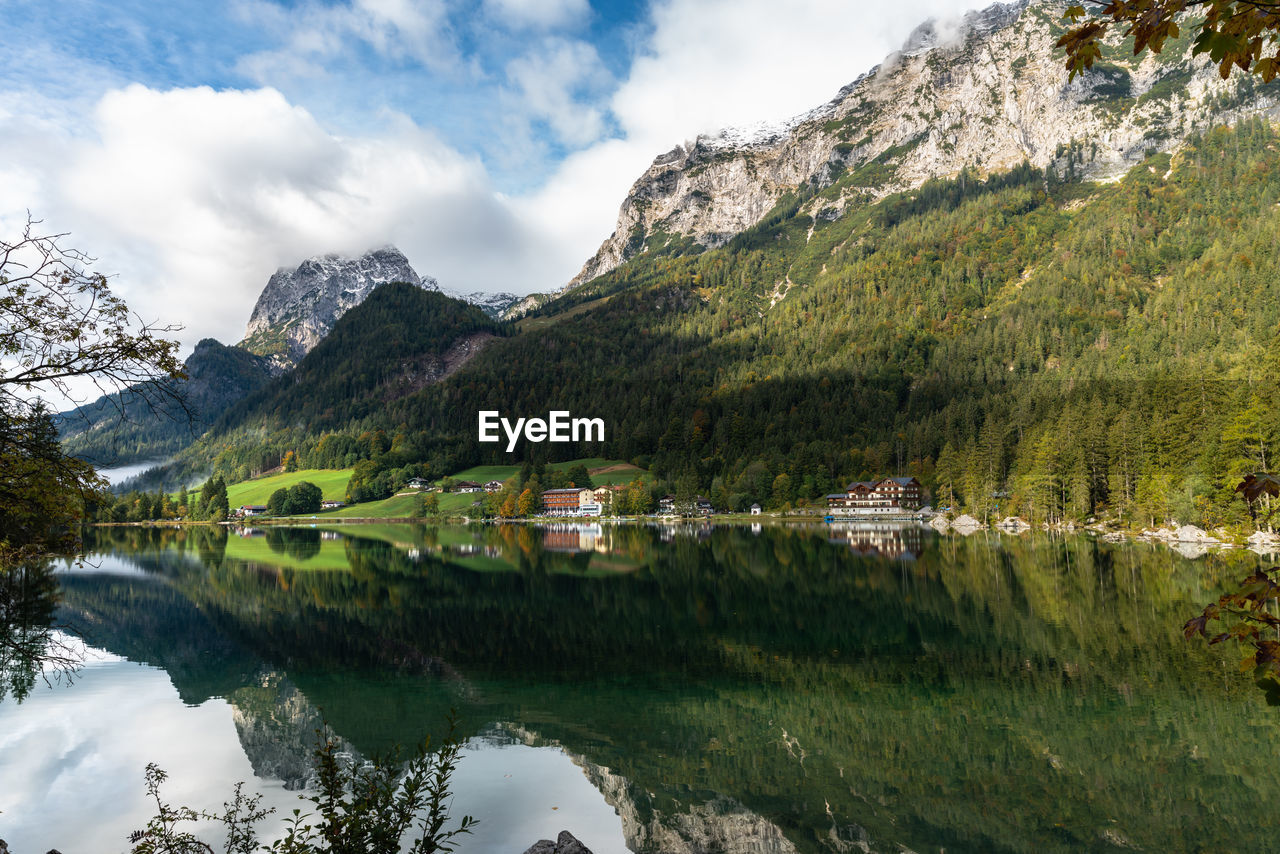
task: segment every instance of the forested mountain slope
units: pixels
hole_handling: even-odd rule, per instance
[[[414,285],[396,282],[379,286],[361,303],[340,316],[329,333],[302,360],[294,370],[273,380],[226,412],[208,436],[187,454],[187,460],[207,459],[209,454],[221,454],[221,460],[237,460],[225,473],[237,481],[279,463],[279,458],[257,452],[258,442],[246,437],[283,428],[297,435],[315,436],[362,421],[378,420],[395,401],[450,377],[508,330],[477,306]],[[341,456],[320,461],[320,467],[344,465]]]
[[[232,405],[270,380],[268,360],[241,349],[224,345],[211,338],[199,342],[184,364],[187,380],[170,383],[172,389],[183,397],[182,405],[169,397],[158,407],[151,407],[142,395],[129,390],[108,396],[59,416],[60,431],[66,452],[101,466],[121,465],[148,460],[159,460],[177,453],[202,433]]]
[[[999,505],[1040,518],[1081,517],[1100,510],[1212,522],[1242,511],[1228,496],[1235,473],[1268,465],[1277,430],[1280,360],[1271,341],[1279,321],[1280,137],[1257,118],[1194,138],[1174,156],[1153,153],[1116,184],[1061,183],[1029,165],[983,181],[969,173],[850,210],[830,222],[802,212],[822,190],[811,187],[785,197],[769,217],[718,250],[680,254],[687,244],[644,253],[565,302],[556,314],[524,320],[522,334],[495,342],[451,379],[351,418],[345,430],[397,429],[435,465],[510,460],[500,448],[475,441],[477,409],[495,409],[526,417],[558,408],[607,420],[606,447],[566,444],[517,449],[566,459],[601,452],[650,464],[661,477],[691,477],[724,505],[814,498],[856,476],[916,472],[935,490],[977,510]],[[278,413],[222,428],[220,469],[314,445],[313,427]]]

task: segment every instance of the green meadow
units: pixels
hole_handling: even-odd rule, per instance
[[[344,500],[353,469],[348,468],[339,470],[309,469],[277,474],[228,485],[228,502],[233,510],[243,505],[265,505],[274,491],[308,481],[319,487],[325,500]],[[382,500],[362,503],[314,514],[317,518],[347,519],[360,518],[409,518],[417,515],[417,493],[401,493]],[[564,471],[580,464],[587,467],[595,486],[627,484],[639,477],[647,482],[653,478],[649,472],[624,461],[601,458],[585,458],[576,460],[549,464],[548,468]],[[519,473],[521,465],[489,465],[469,468],[450,476],[455,480],[469,480],[483,483],[493,480],[504,481]],[[484,498],[479,494],[436,494],[440,512],[447,515],[460,514],[478,498]]]
[[[336,470],[311,469],[279,474],[227,485],[229,507],[234,509],[247,504],[256,504],[265,505],[272,493],[279,489],[291,487],[305,481],[311,482],[321,489],[324,500],[344,500],[347,485],[352,473],[351,468]]]

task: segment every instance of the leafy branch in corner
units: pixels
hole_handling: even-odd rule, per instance
[[[1221,77],[1227,79],[1233,68],[1256,75],[1269,82],[1280,73],[1280,4],[1263,0],[1088,0],[1065,9],[1064,20],[1074,25],[1056,44],[1066,52],[1066,66],[1072,78],[1090,68],[1102,55],[1102,43],[1113,27],[1124,27],[1124,37],[1133,37],[1135,57],[1148,49],[1159,54],[1167,39],[1177,39],[1181,34],[1179,21],[1199,28],[1192,42],[1193,55],[1207,54],[1217,66]],[[1203,19],[1192,21],[1193,15],[1204,15]]]
[[[1200,615],[1184,623],[1184,636],[1189,639],[1197,635],[1206,639],[1211,646],[1233,639],[1251,652],[1241,662],[1241,671],[1252,670],[1255,683],[1264,691],[1268,705],[1280,705],[1280,618],[1277,614],[1277,602],[1280,598],[1280,566],[1267,569],[1259,568],[1243,580],[1239,589],[1224,594],[1217,601],[1206,606]],[[1264,521],[1269,521],[1274,511],[1269,500],[1280,494],[1280,478],[1269,474],[1248,474],[1235,490],[1249,505],[1251,515],[1257,520],[1256,505],[1265,504]],[[1219,623],[1225,629],[1211,634],[1211,623]]]

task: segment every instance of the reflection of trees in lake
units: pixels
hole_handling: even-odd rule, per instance
[[[319,530],[306,528],[288,528],[277,526],[266,527],[266,542],[271,550],[279,554],[287,554],[303,561],[313,558],[321,552],[321,538]]]
[[[58,583],[49,561],[43,560],[0,567],[0,702],[8,695],[19,703],[26,698],[40,677],[50,680],[70,678],[80,662],[79,645],[54,628],[53,614],[58,603]]]
[[[1220,579],[1233,580],[1253,556],[1239,553],[1190,562],[1163,549],[1049,537],[926,539],[915,562],[866,557],[827,541],[827,529],[725,529],[684,533],[633,527],[614,530],[608,545],[638,567],[627,575],[591,575],[578,562],[583,556],[544,549],[537,530],[526,526],[432,529],[440,549],[419,552],[364,536],[346,540],[349,571],[295,570],[225,558],[213,567],[177,558],[165,572],[179,590],[228,633],[280,669],[344,736],[365,750],[413,738],[420,721],[457,704],[473,722],[516,720],[630,783],[626,795],[645,824],[728,798],[776,824],[799,850],[819,851],[866,837],[878,851],[893,841],[915,849],[1075,851],[1129,844],[1153,850],[1191,850],[1203,840],[1229,840],[1241,850],[1266,849],[1275,830],[1237,821],[1239,804],[1280,793],[1280,767],[1238,747],[1277,727],[1246,710],[1257,699],[1245,683],[1223,679],[1222,661],[1180,638],[1180,620]],[[502,560],[461,564],[459,544],[497,550]],[[398,529],[386,538],[417,545],[427,537]]]

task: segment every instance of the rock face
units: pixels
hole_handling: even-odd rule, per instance
[[[566,829],[560,832],[556,841],[548,840],[540,840],[524,852],[524,854],[591,854],[593,853]]]
[[[1252,112],[1273,110],[1276,99],[1249,80],[1222,81],[1206,57],[1191,59],[1187,37],[1137,61],[1117,43],[1090,72],[1069,83],[1055,42],[1062,33],[1061,5],[1043,0],[1025,0],[971,13],[951,27],[932,20],[918,28],[900,51],[838,93],[834,100],[784,124],[700,136],[656,158],[622,202],[616,229],[568,286],[572,288],[614,268],[645,249],[662,247],[672,237],[690,238],[705,248],[717,247],[762,219],[788,191],[809,187],[801,212],[834,220],[850,205],[918,186],[930,177],[951,177],[969,166],[981,174],[1011,169],[1024,161],[1056,172],[1100,179],[1121,174],[1152,149],[1174,150],[1189,133]]]
[[[310,258],[292,270],[282,268],[271,277],[255,305],[241,347],[259,355],[269,357],[277,371],[292,367],[325,336],[339,317],[366,298],[379,285],[398,280],[429,290],[440,290],[432,277],[420,277],[402,253],[393,247],[383,247],[355,259],[332,255]]]

